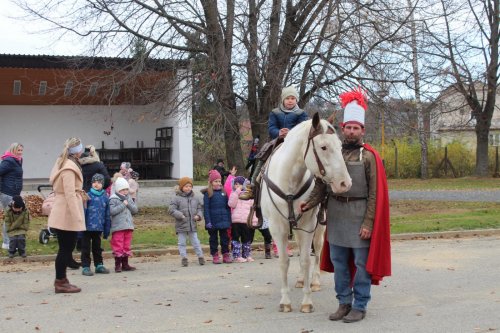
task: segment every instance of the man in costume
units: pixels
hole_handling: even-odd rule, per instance
[[[339,194],[333,193],[330,187],[320,181],[316,181],[316,186],[307,201],[301,204],[301,209],[305,211],[317,205],[327,197],[327,227],[321,259],[321,269],[334,273],[335,290],[339,305],[338,310],[330,315],[329,319],[335,321],[342,320],[348,323],[360,321],[365,317],[367,305],[371,298],[371,284],[378,284],[383,277],[391,275],[389,212],[389,206],[386,175],[382,162],[377,152],[371,147],[363,142],[365,131],[364,123],[367,106],[364,92],[359,89],[341,94],[340,98],[344,109],[344,121],[341,125],[344,138],[342,149],[343,157],[352,180],[352,188],[347,192]]]

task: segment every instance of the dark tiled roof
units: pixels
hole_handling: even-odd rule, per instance
[[[51,69],[115,69],[132,69],[135,59],[129,58],[96,57],[74,56],[29,55],[0,54],[0,68],[36,68],[40,69],[44,68]],[[145,63],[145,70],[165,71],[183,68],[187,68],[189,61],[185,60],[155,59],[147,59]]]

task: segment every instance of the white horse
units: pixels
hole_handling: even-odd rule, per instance
[[[309,253],[314,232],[317,227],[317,207],[301,214],[299,205],[307,199],[314,186],[314,176],[331,186],[334,192],[341,193],[349,190],[351,186],[351,181],[341,153],[341,143],[332,125],[327,120],[321,120],[316,112],[312,120],[302,122],[289,131],[282,145],[277,148],[269,158],[267,166],[264,171],[261,183],[261,205],[263,217],[269,221],[269,228],[278,248],[282,282],[281,289],[280,312],[292,312],[291,302],[289,297],[288,278],[289,259],[286,252],[290,230],[290,220],[293,224],[300,253],[301,274],[303,274],[303,299],[301,305],[301,312],[313,312],[313,306],[311,296],[310,273],[310,257]],[[319,254],[321,250],[324,227],[321,225],[315,238],[316,264],[319,264]],[[319,266],[317,272],[317,281],[319,285]]]

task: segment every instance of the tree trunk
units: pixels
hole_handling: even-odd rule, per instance
[[[420,145],[421,157],[420,169],[421,173],[421,179],[428,179],[428,145],[424,119],[423,109],[421,100],[420,81],[420,73],[418,63],[417,29],[412,8],[413,6],[410,0],[408,0],[408,7],[412,10],[410,18],[411,39],[412,57],[412,64],[414,79],[414,90],[416,103],[417,117],[417,131]]]
[[[480,177],[484,177],[488,176],[488,169],[489,159],[488,154],[490,121],[489,121],[482,114],[477,121],[475,128],[477,141],[476,150],[476,162],[475,175]]]

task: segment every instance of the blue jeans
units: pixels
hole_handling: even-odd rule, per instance
[[[330,244],[330,255],[332,263],[334,267],[334,277],[336,297],[340,304],[352,304],[352,308],[362,311],[366,311],[367,304],[371,298],[370,292],[371,288],[371,276],[366,270],[366,264],[368,256],[369,248],[347,248]],[[349,264],[349,258],[353,256],[356,269],[353,281],[353,285],[351,288],[351,274]]]
[[[186,246],[187,244],[187,238],[189,237],[191,244],[193,247],[198,258],[204,257],[203,256],[203,254],[200,242],[198,238],[197,233],[196,231],[190,231],[188,232],[178,232],[178,245],[179,253],[182,258],[187,257],[187,250]]]

